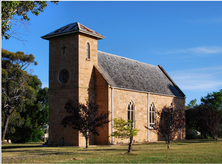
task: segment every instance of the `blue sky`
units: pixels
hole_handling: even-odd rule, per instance
[[[200,98],[214,91],[219,91],[222,87],[222,9],[222,1],[210,2],[192,2],[188,1],[184,2],[162,2],[140,1],[142,2],[124,1],[120,2],[116,1],[95,2],[87,1],[61,1],[56,5],[49,2],[46,10],[37,17],[29,14],[30,19],[28,29],[26,30],[14,26],[13,30],[25,41],[22,42],[13,38],[6,40],[2,40],[2,48],[13,52],[22,51],[28,54],[33,54],[38,62],[38,66],[32,66],[28,69],[34,69],[33,75],[37,75],[42,82],[44,87],[48,87],[49,47],[48,41],[40,38],[40,37],[61,27],[70,23],[79,22],[106,37],[105,39],[98,41],[98,49],[102,51],[136,60],[154,65],[160,64],[168,73],[185,94],[187,103],[196,98],[200,103]]]

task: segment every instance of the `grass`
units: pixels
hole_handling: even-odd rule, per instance
[[[88,149],[76,147],[45,147],[35,143],[29,144],[18,144],[2,145],[2,162],[5,163],[222,163],[222,139],[217,143],[213,140],[188,140],[186,141],[176,141],[171,143],[171,148],[167,151],[165,142],[152,143],[138,144],[133,144],[133,150],[131,154],[126,153],[127,151],[128,145],[97,146],[90,146]]]

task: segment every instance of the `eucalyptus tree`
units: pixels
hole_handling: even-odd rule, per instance
[[[1,30],[2,38],[8,39],[14,34],[9,34],[12,25],[17,26],[24,27],[22,28],[27,28],[26,22],[30,20],[31,19],[27,16],[29,12],[37,16],[42,12],[43,12],[46,7],[48,2],[46,1],[2,1],[1,4],[1,10],[2,8],[1,16],[2,32]],[[52,2],[57,4],[58,1],[54,1]]]
[[[34,60],[35,58],[32,54],[28,55],[23,52],[19,51],[15,53],[2,49],[2,70],[1,68],[2,74],[2,119],[5,119],[1,122],[3,123],[2,128],[2,140],[4,140],[8,125],[9,119],[13,112],[23,110],[24,108],[25,103],[34,99],[35,97],[35,92],[33,88],[28,84],[30,77],[27,71],[27,69],[31,63],[32,64],[37,65],[37,62]]]
[[[42,84],[38,77],[34,75],[29,75],[31,76],[28,83],[34,90],[35,100],[27,102],[23,107],[23,111],[16,112],[10,117],[9,122],[8,129],[6,134],[6,138],[10,138],[13,143],[14,143],[37,142],[42,140],[42,139],[44,135],[45,128],[44,128],[47,123],[48,125],[48,88],[42,88]]]

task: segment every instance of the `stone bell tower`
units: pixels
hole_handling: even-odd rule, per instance
[[[98,58],[97,55],[97,40],[105,38],[105,37],[77,22],[76,23],[72,23],[58,29],[46,35],[42,36],[43,39],[49,40],[49,137],[48,144],[52,146],[62,145],[66,145],[85,146],[85,140],[83,136],[78,131],[73,129],[69,127],[64,128],[61,124],[62,119],[66,116],[66,112],[64,108],[66,102],[70,99],[74,100],[78,100],[79,102],[84,103],[88,100],[95,101],[96,97],[95,92],[94,64],[96,67]]]

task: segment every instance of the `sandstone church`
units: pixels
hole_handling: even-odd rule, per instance
[[[89,144],[103,145],[110,144],[114,144],[124,142],[128,142],[128,140],[122,140],[111,137],[108,137],[114,130],[112,126],[114,118],[123,117],[125,120],[129,119],[133,121],[135,128],[139,129],[138,135],[134,138],[134,142],[151,142],[160,140],[158,135],[149,130],[144,128],[144,126],[152,127],[155,122],[155,112],[165,107],[172,105],[174,109],[185,110],[185,95],[160,65],[155,66],[119,56],[97,50],[97,40],[104,39],[105,37],[78,22],[69,24],[41,37],[49,41],[49,137],[48,144],[52,146],[65,145],[85,146],[85,139],[82,134],[70,127],[64,128],[61,124],[61,120],[66,116],[66,112],[64,108],[66,102],[70,99],[76,99],[80,102],[93,101],[97,103],[100,111],[110,111],[109,118],[110,122],[100,129],[100,136],[90,136]],[[177,138],[184,139],[185,134],[183,130]]]

